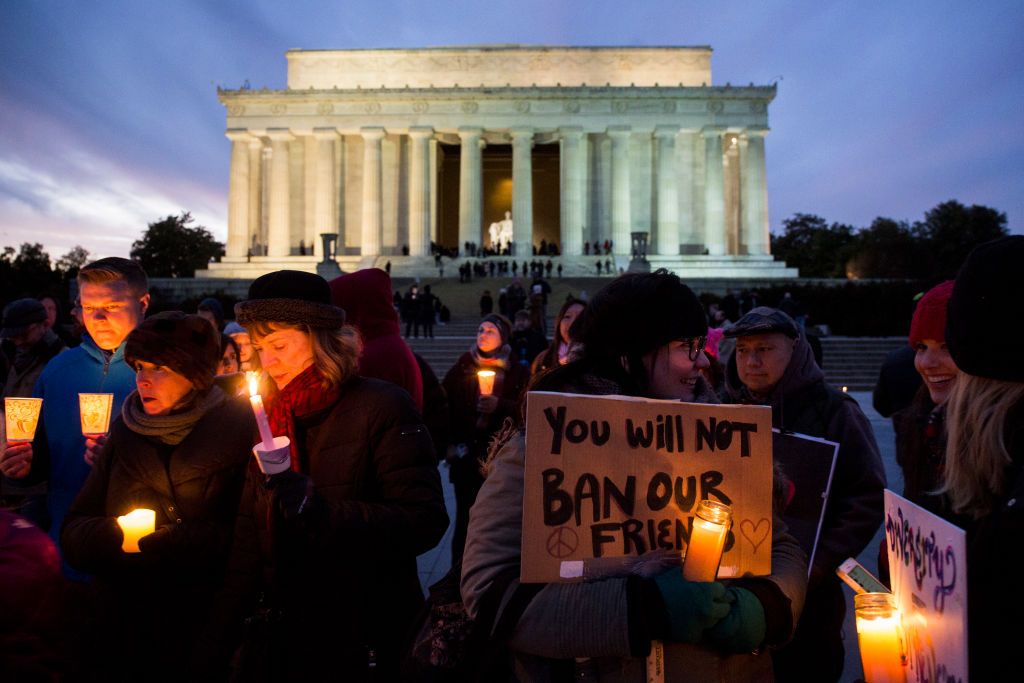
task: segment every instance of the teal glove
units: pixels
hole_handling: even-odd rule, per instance
[[[712,627],[729,613],[730,606],[726,599],[726,590],[723,584],[716,582],[692,582],[684,579],[680,570],[676,568],[656,576],[655,581],[668,612],[670,624],[670,638],[672,642],[695,643],[700,641],[706,629]]]
[[[731,587],[727,588],[727,598],[731,605],[728,615],[719,621],[706,633],[708,642],[719,650],[729,653],[749,653],[760,647],[766,635],[766,619],[764,607],[754,593],[744,588]]]

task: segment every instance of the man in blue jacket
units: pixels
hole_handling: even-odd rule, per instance
[[[6,478],[48,481],[45,508],[24,511],[58,543],[64,516],[77,495],[105,441],[105,436],[85,439],[81,429],[78,393],[113,393],[112,419],[117,416],[126,397],[135,387],[135,371],[124,361],[123,350],[126,337],[143,319],[150,301],[147,276],[136,262],[113,256],[85,265],[78,274],[79,296],[86,332],[81,345],[55,357],[45,366],[32,395],[43,399],[41,419],[32,444],[8,444],[0,460],[0,470]]]

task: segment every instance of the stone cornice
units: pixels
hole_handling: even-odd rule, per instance
[[[500,88],[494,87],[342,89],[235,89],[217,88],[218,97],[225,106],[230,102],[255,103],[259,102],[304,101],[317,102],[347,100],[372,101],[378,98],[386,98],[394,100],[426,98],[433,99],[549,99],[582,98],[592,99],[609,98],[752,99],[775,99],[777,85],[761,85],[733,86],[728,84],[723,86],[682,86],[670,85],[651,87],[632,87],[589,85],[552,87]]]

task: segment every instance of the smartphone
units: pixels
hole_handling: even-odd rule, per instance
[[[891,591],[855,559],[851,557],[844,561],[836,570],[837,575],[857,593],[887,593]]]

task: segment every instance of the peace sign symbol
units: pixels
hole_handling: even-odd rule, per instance
[[[579,540],[575,531],[568,527],[564,526],[556,529],[549,537],[546,544],[546,549],[551,556],[557,558],[564,558],[573,554],[576,550],[579,544]]]

